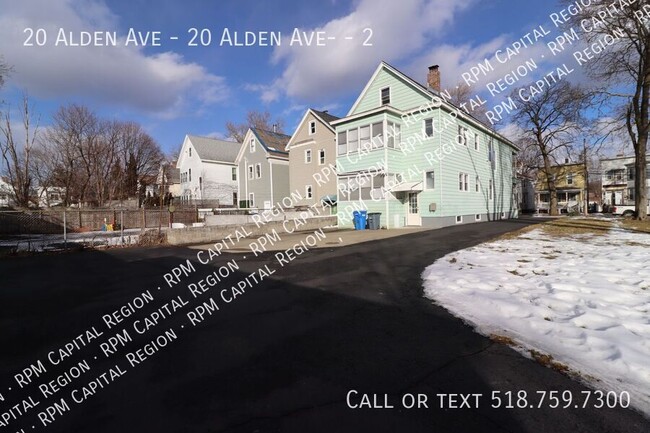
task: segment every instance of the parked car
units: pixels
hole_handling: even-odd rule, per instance
[[[636,215],[636,210],[634,205],[611,205],[607,207],[607,212],[616,215],[620,215],[624,217],[631,217]],[[646,210],[647,214],[650,214],[650,205]]]

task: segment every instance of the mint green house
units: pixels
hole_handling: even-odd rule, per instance
[[[339,227],[352,227],[352,213],[356,210],[381,213],[381,227],[392,228],[409,226],[438,227],[516,217],[517,207],[513,192],[517,182],[512,168],[517,146],[449,102],[449,95],[440,92],[440,77],[437,65],[430,67],[425,87],[383,61],[373,75],[346,116],[331,123],[336,132],[337,154],[338,210]]]

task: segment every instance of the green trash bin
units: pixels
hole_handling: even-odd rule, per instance
[[[381,226],[380,221],[381,213],[376,212],[374,213],[368,213],[368,229],[371,230],[379,230]]]

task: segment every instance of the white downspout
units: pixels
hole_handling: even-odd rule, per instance
[[[443,178],[442,161],[442,157],[439,160],[439,167],[440,191],[440,203],[439,208],[444,210],[443,203],[443,184],[444,186]],[[438,131],[439,137],[439,152],[442,152],[442,130]],[[440,106],[438,109],[438,120],[439,122],[438,124],[439,128],[442,124],[441,121],[442,109]],[[436,212],[438,209],[436,207]]]
[[[245,183],[245,200],[248,204],[249,209],[250,207],[248,188],[248,162],[246,156],[244,159],[244,166],[245,170],[243,174],[244,175]]]
[[[273,176],[273,170],[272,168],[273,164],[271,160],[270,160],[267,155],[267,160],[269,164],[270,182],[270,186],[271,196],[270,194],[271,202],[271,207],[272,209],[274,205],[273,192],[273,188],[274,186],[272,178]]]
[[[384,178],[384,184],[385,194],[384,199],[386,218],[386,225],[387,229],[390,228],[390,218],[388,197],[390,193],[386,189],[386,181],[388,170],[388,159],[387,155],[388,155],[387,145],[388,145],[386,137],[387,135],[387,115],[384,111],[383,127],[384,135],[382,138],[384,141],[384,153],[385,163],[384,167],[385,171]]]

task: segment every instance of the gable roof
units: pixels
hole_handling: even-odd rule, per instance
[[[320,111],[310,108],[304,114],[295,131],[285,148],[287,152],[294,141],[294,138],[308,117],[310,113],[317,119],[321,121],[324,125],[334,133],[336,129],[330,123],[334,121],[340,119],[340,117],[329,114],[327,111]]]
[[[193,135],[188,135],[187,137],[190,141],[199,157],[203,161],[216,161],[234,163],[240,148],[240,143]]]
[[[501,140],[518,151],[519,147],[510,140],[492,129],[482,121],[458,107],[450,101],[439,92],[433,90],[413,79],[386,62],[382,60],[368,82],[347,114],[347,117],[351,116],[354,111],[363,99],[370,87],[372,83],[382,70],[385,69],[391,72],[421,93],[426,97],[434,96],[442,101],[441,106],[448,110],[452,110],[458,113],[458,117],[468,122],[473,123]],[[383,108],[393,108],[388,105]]]
[[[428,97],[432,94],[439,97],[440,95],[430,90],[421,84],[384,61],[381,61],[371,77],[366,84],[366,85],[350,109],[346,116],[347,117],[353,113],[361,102],[373,82],[382,70],[385,69],[391,72],[409,84],[426,97]]]
[[[331,114],[326,111],[319,111],[314,109],[310,109],[311,111],[325,123],[329,126],[330,122],[335,121],[333,120],[338,120],[340,117]]]
[[[289,153],[284,150],[291,137],[285,134],[265,130],[258,128],[249,128],[263,147],[265,151],[271,155],[287,158]]]

